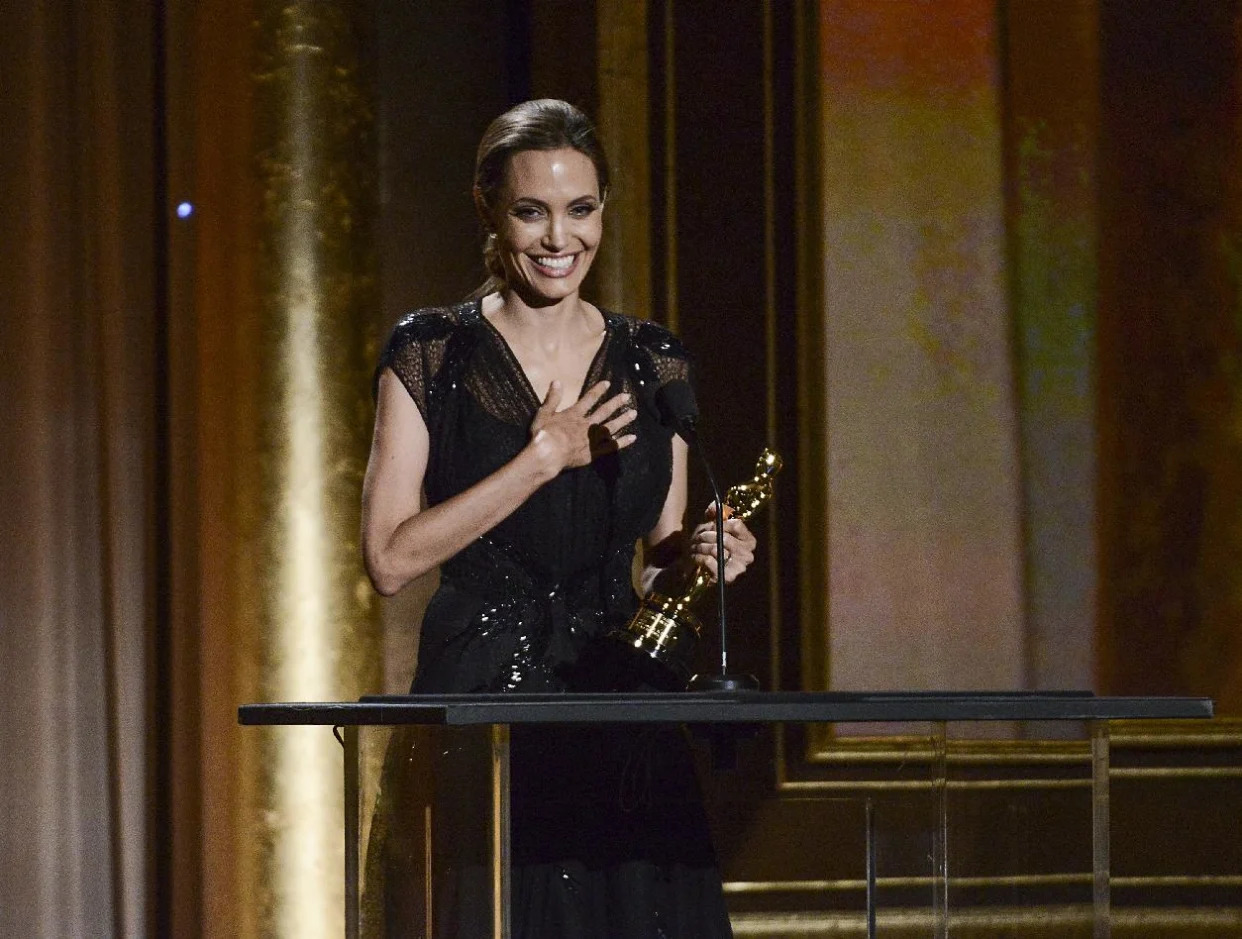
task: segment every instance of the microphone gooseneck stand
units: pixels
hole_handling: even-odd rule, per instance
[[[711,692],[733,692],[759,689],[759,681],[749,674],[730,674],[728,666],[728,652],[725,587],[724,511],[725,507],[704,447],[697,433],[698,410],[691,385],[683,380],[674,380],[661,387],[656,395],[656,404],[664,424],[679,433],[691,448],[697,452],[713,493],[715,509],[716,561],[716,579],[720,636],[720,673],[715,675],[696,674],[689,683],[689,690]]]
[[[716,563],[720,653],[720,673],[716,675],[695,674],[688,687],[693,691],[722,692],[732,692],[759,689],[759,684],[756,678],[748,674],[730,674],[728,666],[727,624],[726,619],[724,525],[724,505],[703,446],[697,439],[696,434],[694,448],[698,453],[713,493],[716,511],[715,526],[717,552]]]

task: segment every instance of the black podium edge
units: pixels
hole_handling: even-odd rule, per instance
[[[238,708],[238,723],[247,726],[307,725],[346,726],[414,724],[458,725],[614,723],[872,723],[982,721],[1203,719],[1213,717],[1213,701],[1202,697],[1100,697],[1087,692],[747,692],[723,694],[672,693],[668,694],[525,694],[368,696],[356,702],[281,702],[244,704]]]

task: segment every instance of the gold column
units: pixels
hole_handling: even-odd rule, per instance
[[[600,300],[606,307],[641,317],[650,317],[651,296],[650,189],[648,82],[647,58],[648,0],[599,0],[595,9],[598,57],[598,104],[597,125],[608,153],[614,184],[606,217],[607,241],[598,263]]]
[[[369,375],[376,349],[368,327],[376,300],[376,255],[373,239],[377,170],[372,89],[362,49],[369,5],[337,0],[292,3],[261,0],[256,4],[255,149],[261,202],[257,222],[257,400],[250,416],[257,443],[256,490],[242,525],[255,595],[241,604],[254,611],[253,664],[239,663],[248,697],[259,700],[349,699],[382,687],[378,609],[358,558],[359,496],[370,431]],[[248,735],[248,772],[255,785],[244,801],[241,874],[252,879],[250,928],[255,934],[306,937],[339,935],[343,918],[342,757],[340,747],[324,728],[279,728]]]
[[[666,0],[662,11],[664,100],[663,105],[663,134],[664,138],[663,179],[665,200],[664,239],[665,268],[664,273],[665,324],[676,333],[679,328],[679,311],[677,282],[678,260],[677,225],[677,129],[676,106],[676,46],[675,17],[673,0]]]

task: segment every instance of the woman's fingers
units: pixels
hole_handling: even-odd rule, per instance
[[[734,562],[744,567],[749,565],[754,559],[754,552],[742,544],[726,540],[725,549],[725,558],[727,563]],[[717,547],[714,541],[710,543],[699,542],[692,546],[692,554],[701,559],[709,561],[714,565],[717,554]]]
[[[753,563],[756,540],[744,523],[736,519],[728,519],[725,523],[725,581],[730,583]],[[692,533],[690,549],[692,559],[706,569],[712,581],[715,581],[717,566],[717,543],[714,520],[699,524]]]
[[[603,399],[611,383],[603,380],[590,387],[574,404],[559,410],[564,397],[562,382],[554,381],[549,386],[549,390],[532,423],[532,436],[543,430],[554,433],[565,453],[565,466],[575,467],[585,465],[597,457],[623,449],[633,444],[637,438],[631,426],[638,415],[632,405],[632,395],[624,393]]]
[[[738,519],[728,519],[725,523],[725,530],[728,535],[731,535],[741,543],[746,545],[749,550],[753,551],[757,544],[757,539],[745,524],[745,523]]]
[[[637,415],[635,409],[631,406],[632,396],[623,392],[597,404],[593,410],[587,408],[591,425],[589,434],[593,454],[598,456],[625,448],[636,441],[635,433],[621,433],[633,423]]]
[[[753,559],[747,560],[730,556],[725,562],[725,583],[731,583],[748,568]],[[700,566],[707,574],[710,582],[715,583],[717,572],[717,564],[714,557],[695,554],[693,558],[694,563]]]
[[[620,431],[632,423],[636,418],[636,413],[632,408],[626,407],[610,419],[603,422],[602,425],[613,438],[617,437]]]
[[[631,410],[632,396],[626,393],[621,393],[599,403],[593,410],[589,410],[590,419],[596,423],[604,423],[620,415],[623,411]]]
[[[587,415],[595,408],[610,386],[610,381],[604,380],[597,383],[587,390],[571,408],[581,415]]]
[[[757,540],[745,523],[738,519],[726,519],[724,526],[726,545],[732,541],[750,551],[754,550]],[[716,531],[714,519],[699,524],[694,530],[691,537],[692,542],[702,542],[714,545],[716,540]]]
[[[560,382],[554,380],[550,384],[544,400],[538,410],[547,414],[552,414],[556,412],[563,397],[563,390]]]
[[[592,455],[598,456],[617,451],[633,444],[637,438],[635,433],[620,433],[634,421],[634,415],[629,412],[623,412],[620,416],[609,422],[601,424],[591,424],[588,433]]]

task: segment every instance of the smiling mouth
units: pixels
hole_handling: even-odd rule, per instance
[[[545,276],[556,278],[562,278],[568,276],[576,267],[580,253],[555,256],[551,255],[528,256],[537,270]]]

